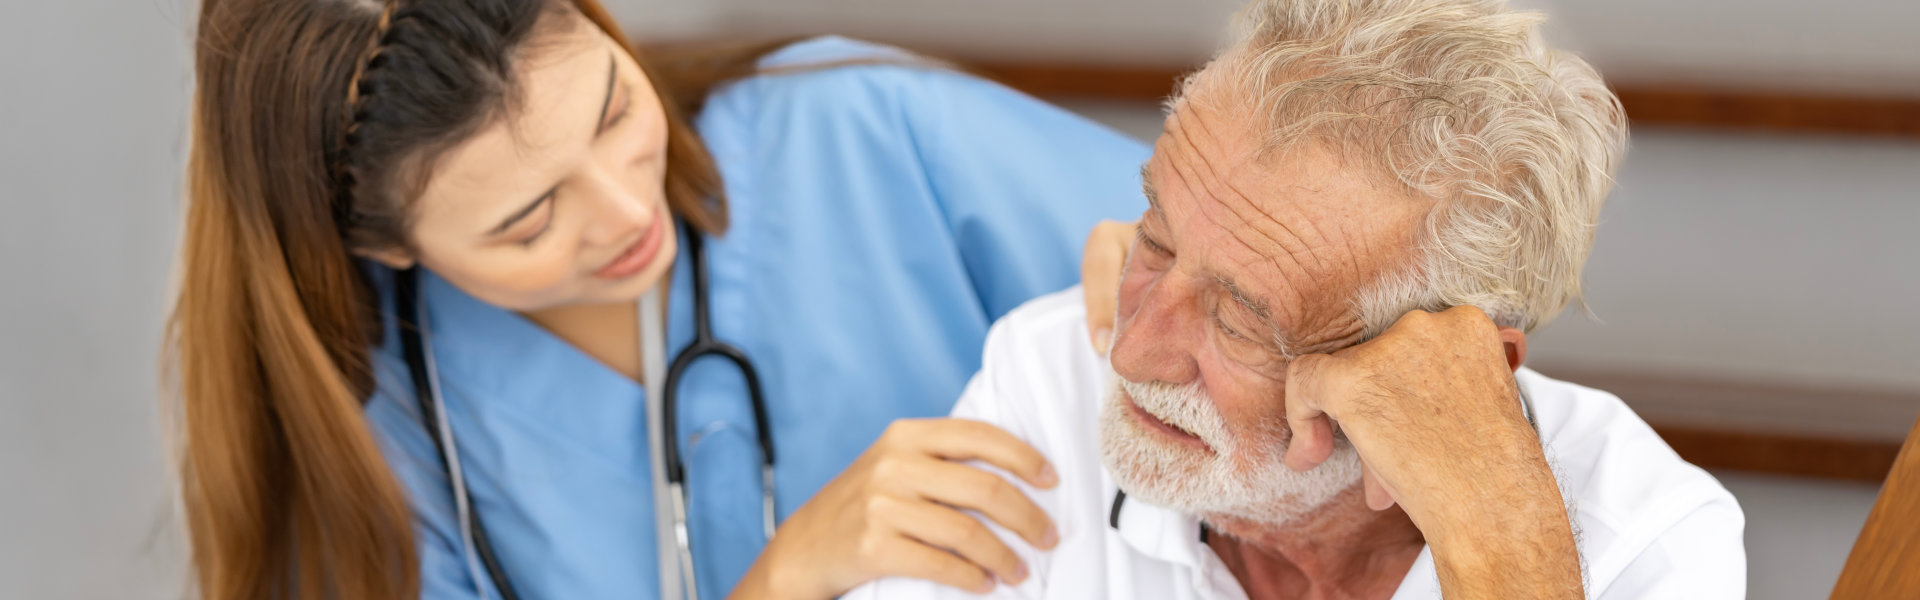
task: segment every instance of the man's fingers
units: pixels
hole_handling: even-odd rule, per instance
[[[1038,549],[1051,549],[1058,541],[1058,536],[1048,515],[1018,488],[999,476],[970,466],[927,458],[927,464],[920,467],[925,476],[919,477],[920,495],[925,499],[977,511],[996,523],[1020,536]]]
[[[1369,508],[1376,511],[1385,510],[1393,506],[1395,502],[1394,497],[1368,465],[1362,461],[1362,470],[1363,487],[1366,504]]]
[[[1289,417],[1289,425],[1293,434],[1283,459],[1288,467],[1299,472],[1311,470],[1328,459],[1331,455],[1333,443],[1331,421],[1322,413],[1302,420]]]
[[[984,422],[954,418],[897,421],[887,435],[900,435],[904,443],[913,444],[927,454],[954,461],[980,460],[1013,474],[1037,488],[1049,489],[1058,483],[1058,474],[1039,452],[1026,443],[997,427]],[[896,432],[895,427],[907,428]]]
[[[1333,449],[1333,424],[1324,407],[1339,400],[1328,390],[1340,388],[1329,385],[1328,378],[1340,376],[1339,359],[1325,355],[1306,355],[1294,359],[1289,366],[1285,400],[1287,421],[1292,434],[1284,459],[1287,465],[1296,471],[1310,470],[1330,457]]]
[[[1083,297],[1085,301],[1090,341],[1098,353],[1105,355],[1110,348],[1119,284],[1125,265],[1126,256],[1138,224],[1103,221],[1096,225],[1089,235],[1084,249],[1081,268]]]

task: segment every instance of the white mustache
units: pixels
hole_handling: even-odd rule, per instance
[[[1199,381],[1181,385],[1174,385],[1161,382],[1137,383],[1121,378],[1119,384],[1128,397],[1144,411],[1160,420],[1195,436],[1217,451],[1225,451],[1230,441],[1224,417],[1217,410]]]

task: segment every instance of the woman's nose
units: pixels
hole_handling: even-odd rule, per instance
[[[656,219],[666,215],[650,214],[650,203],[605,169],[596,168],[585,177],[582,186],[591,214],[583,236],[587,244],[604,245],[631,242]]]

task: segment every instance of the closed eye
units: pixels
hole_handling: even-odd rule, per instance
[[[1136,229],[1136,241],[1154,253],[1166,256],[1172,256],[1171,251],[1155,241],[1147,235],[1144,228]]]
[[[1209,315],[1216,328],[1229,337],[1237,341],[1251,342],[1252,338],[1242,334],[1226,322],[1222,316],[1217,302],[1209,311]]]
[[[513,241],[523,247],[530,247],[540,239],[551,229],[554,221],[555,206],[557,201],[552,193],[544,200],[544,214],[538,229]]]

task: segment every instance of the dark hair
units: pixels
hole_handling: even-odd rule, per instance
[[[383,331],[373,288],[350,251],[404,247],[408,199],[416,194],[433,159],[514,105],[516,59],[545,28],[571,26],[580,14],[627,46],[609,15],[592,0],[207,0],[201,6],[196,45],[196,80],[181,287],[169,330],[172,366],[179,380],[180,477],[200,594],[211,599],[290,597],[389,600],[418,597],[419,577],[409,509],[360,412],[374,385],[369,353]],[[674,214],[709,234],[725,229],[726,215],[719,174],[687,120],[713,86],[750,71],[757,56],[775,46],[759,46],[742,53],[676,64],[705,67],[645,69],[662,97],[668,120],[666,195]]]

